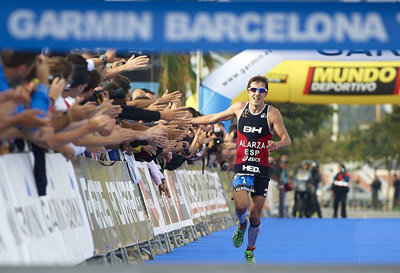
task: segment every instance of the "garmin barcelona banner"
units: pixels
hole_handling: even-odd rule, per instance
[[[127,48],[161,50],[233,50],[237,51],[249,48],[258,49],[264,48],[277,49],[320,49],[324,48],[335,49],[352,48],[385,49],[395,48],[400,42],[398,31],[400,23],[400,3],[378,3],[296,2],[285,3],[281,2],[235,2],[229,3],[207,2],[179,2],[179,5],[167,1],[145,2],[58,1],[48,1],[5,1],[0,11],[0,48],[14,48],[39,49],[46,45],[52,49],[93,48],[103,47],[114,48]]]

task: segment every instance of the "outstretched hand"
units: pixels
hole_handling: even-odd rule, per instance
[[[145,55],[139,56],[135,58],[135,55],[132,55],[128,60],[123,66],[125,70],[129,71],[134,70],[140,68],[146,67],[148,62],[149,62],[149,58],[146,56]]]

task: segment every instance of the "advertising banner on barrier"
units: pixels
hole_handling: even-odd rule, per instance
[[[210,190],[210,181],[208,181],[209,178],[207,172],[202,173],[201,168],[196,166],[189,166],[192,176],[196,182],[196,184],[192,185],[196,188],[196,192],[198,196],[198,203],[202,216],[208,216],[213,214],[212,203],[214,202],[212,202],[209,190]]]
[[[13,232],[11,228],[12,226],[9,220],[7,213],[8,211],[6,205],[8,198],[7,194],[5,190],[5,184],[3,181],[4,177],[2,176],[0,179],[1,194],[0,195],[0,257],[0,265],[5,266],[9,265],[12,266],[19,265],[23,263],[23,258],[21,254],[20,250]],[[5,170],[0,162],[0,173],[3,174],[9,170]]]
[[[221,184],[223,188],[224,193],[226,196],[227,203],[229,208],[230,212],[235,212],[233,198],[232,182],[233,178],[233,173],[231,172],[218,170],[217,172],[221,181]]]
[[[212,208],[215,213],[220,213],[224,214],[229,211],[229,208],[227,202],[227,198],[222,185],[221,180],[217,172],[208,172],[209,181],[209,189],[210,187],[209,193],[211,202],[213,202]]]
[[[83,201],[85,205],[94,244],[94,255],[104,254],[119,247],[117,243],[118,239],[118,230],[115,226],[111,224],[111,213],[107,203],[102,196],[102,190],[98,183],[87,182],[86,177],[86,173],[83,169],[87,167],[85,163],[87,161],[79,157],[73,160],[74,169],[79,185]]]
[[[183,191],[184,192],[188,202],[188,208],[190,212],[192,220],[193,220],[194,224],[196,224],[202,221],[202,217],[200,211],[199,204],[198,206],[199,197],[195,187],[195,182],[191,172],[188,170],[184,168],[180,168],[174,171],[180,178],[178,181],[180,184]]]
[[[89,216],[89,220],[92,230],[94,242],[96,249],[99,253],[106,252],[116,247],[127,246],[151,239],[153,236],[151,225],[145,210],[138,187],[132,182],[125,162],[116,162],[109,166],[101,165],[101,163],[91,159],[80,157],[80,161],[84,176],[80,181]],[[108,233],[108,238],[112,241],[106,242],[101,236]]]
[[[323,2],[310,2],[292,1],[288,4],[270,1],[266,4],[261,2],[232,2],[226,3],[205,1],[199,2],[182,2],[177,5],[168,1],[154,2],[79,1],[79,5],[73,5],[68,1],[58,1],[56,6],[51,0],[31,1],[5,1],[0,12],[0,32],[2,36],[0,48],[20,48],[39,49],[44,45],[55,49],[88,48],[130,48],[160,50],[216,50],[239,51],[249,48],[258,49],[264,48],[277,49],[341,49],[345,48],[386,49],[396,48],[400,43],[398,32],[399,24],[399,3],[346,3],[333,1]]]
[[[220,213],[225,213],[229,212],[228,202],[220,179],[217,173],[206,170],[203,173],[200,167],[193,166],[189,166],[184,168],[174,171],[179,178],[178,181],[182,190],[187,198],[188,206],[192,216],[191,216],[195,224],[206,219],[206,216],[214,215]]]
[[[93,251],[94,247],[90,229],[86,212],[80,193],[78,183],[73,168],[72,163],[67,161],[63,155],[59,154],[50,154],[46,153],[46,171],[48,183],[46,196],[40,197],[41,207],[44,212],[48,227],[53,230],[62,233],[63,240],[61,243],[65,245],[68,252],[67,256],[74,260],[75,264],[93,256]]]
[[[221,213],[224,213],[229,211],[225,194],[221,193],[223,189],[220,178],[216,172],[212,172],[208,170],[204,170],[204,174],[199,170],[199,167],[191,167],[192,171],[198,179],[202,180],[202,183],[198,186],[200,186],[200,195],[202,199],[202,203],[205,204],[205,208],[207,215],[213,215]]]
[[[148,216],[151,221],[153,228],[154,235],[163,234],[167,232],[166,221],[166,213],[165,206],[161,206],[159,199],[159,194],[158,189],[153,188],[153,183],[150,176],[146,163],[134,161],[133,163],[139,171],[141,177],[140,181],[136,181],[134,182],[139,183],[139,187],[142,194],[148,215]]]
[[[169,203],[172,203],[172,207],[175,209],[178,220],[180,227],[192,226],[193,222],[190,216],[186,199],[182,190],[179,184],[177,174],[173,171],[164,170],[164,174],[169,190],[171,197],[169,200],[164,198],[165,201],[169,201]]]
[[[54,234],[48,224],[42,212],[38,194],[35,183],[29,154],[8,154],[0,157],[0,164],[2,171],[2,177],[1,181],[5,207],[8,217],[8,221],[21,259],[19,264],[32,265],[50,264],[58,260],[58,255],[62,259],[66,259],[66,250],[62,244],[62,239]]]
[[[93,252],[93,245],[85,211],[83,207],[76,180],[72,171],[71,165],[60,155],[46,155],[46,163],[48,183],[47,196],[38,196],[29,154],[8,154],[0,157],[0,168],[2,175],[1,182],[2,212],[0,216],[5,212],[7,216],[7,221],[2,221],[1,236],[7,231],[7,225],[9,225],[11,233],[8,238],[3,238],[0,243],[5,245],[7,254],[1,258],[5,264],[16,262],[15,258],[7,261],[7,256],[17,253],[14,257],[19,257],[18,264],[31,265],[73,265],[79,263],[92,256]]]
[[[142,179],[144,189],[147,191],[147,187],[152,195],[152,200],[158,203],[161,211],[161,214],[164,218],[165,225],[167,232],[172,231],[183,227],[183,223],[180,220],[178,216],[178,211],[175,206],[175,202],[164,195],[160,195],[158,187],[154,182],[152,178],[145,162],[141,163],[142,162],[135,162],[142,173],[143,171],[142,178],[144,174],[147,179]],[[173,193],[170,188],[170,193]],[[171,198],[174,199],[173,195]]]

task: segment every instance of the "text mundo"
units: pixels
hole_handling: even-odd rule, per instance
[[[375,12],[354,12],[350,13],[338,12],[333,13],[315,12],[305,15],[294,12],[243,12],[239,14],[232,12],[196,12],[192,14],[184,11],[170,12],[165,12],[163,16],[156,16],[150,11],[106,11],[46,10],[39,12],[29,9],[18,9],[10,13],[7,22],[8,31],[12,37],[21,40],[49,38],[60,41],[76,40],[83,41],[132,41],[153,42],[155,30],[164,30],[163,37],[156,38],[170,43],[181,42],[208,42],[212,43],[239,42],[255,43],[264,41],[280,43],[289,42],[297,42],[301,43],[312,42],[322,43],[327,42],[368,42],[372,41],[385,42],[389,40],[386,28],[381,15]]]

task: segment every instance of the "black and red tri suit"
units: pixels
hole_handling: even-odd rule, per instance
[[[268,110],[270,105],[266,104],[262,110],[258,113],[251,113],[249,107],[249,103],[247,103],[242,112],[238,120],[237,129],[237,143],[238,143],[234,168],[234,173],[247,174],[251,174],[257,177],[269,177],[269,152],[267,148],[268,143],[272,138],[273,133],[269,127],[268,116]]]

